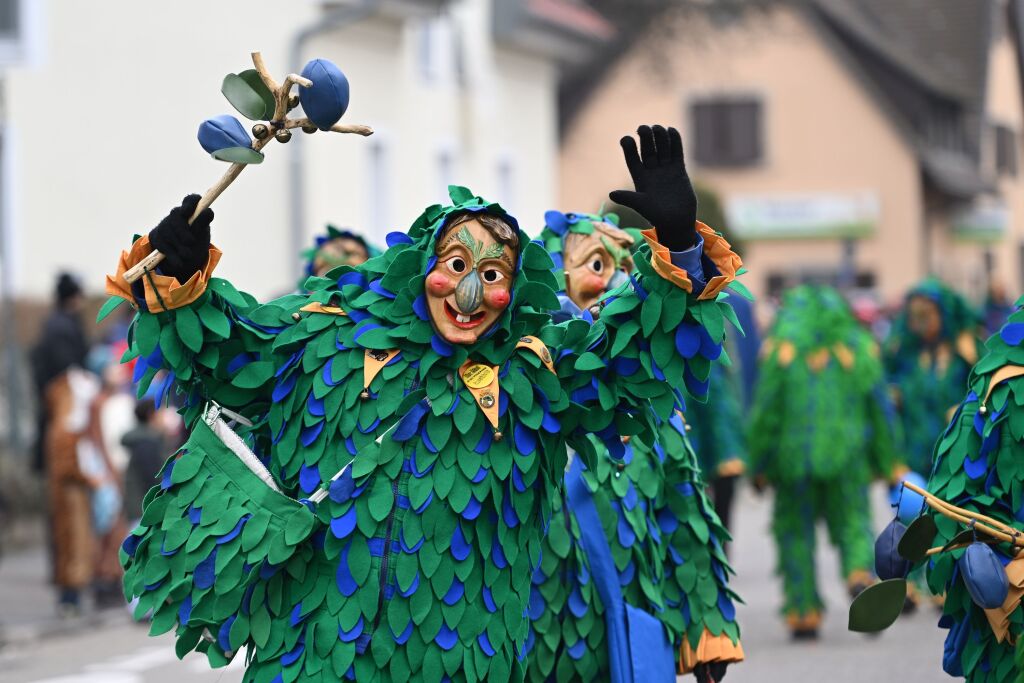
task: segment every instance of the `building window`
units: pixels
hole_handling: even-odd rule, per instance
[[[1017,136],[1012,129],[1003,125],[997,124],[993,126],[994,133],[995,155],[996,172],[1001,175],[1017,176],[1018,164]]]
[[[710,167],[738,167],[754,165],[763,158],[762,103],[757,98],[725,98],[705,99],[691,104],[692,138],[695,142],[696,160],[699,165]]]

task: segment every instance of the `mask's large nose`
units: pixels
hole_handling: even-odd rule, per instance
[[[606,286],[606,292],[611,292],[623,284],[628,281],[628,275],[624,270],[618,269],[612,276]]]
[[[483,290],[482,282],[476,270],[473,270],[458,283],[455,292],[455,297],[456,303],[461,313],[465,315],[470,315],[479,307],[482,302]]]

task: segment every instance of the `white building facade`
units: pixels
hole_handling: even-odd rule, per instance
[[[297,133],[289,144],[270,143],[263,164],[247,169],[215,204],[214,242],[226,252],[217,273],[260,298],[279,293],[294,285],[299,251],[328,223],[356,228],[381,245],[387,232],[405,229],[426,205],[446,201],[445,185],[456,182],[503,203],[528,228],[540,229],[543,212],[555,202],[557,150],[556,93],[559,63],[572,57],[603,28],[578,29],[574,15],[536,16],[526,3],[499,0],[320,2],[204,2],[200,0],[148,3],[120,0],[92,3],[30,0],[33,23],[30,49],[4,71],[3,184],[8,289],[17,298],[48,299],[55,272],[65,268],[81,276],[89,293],[96,293],[134,233],[145,233],[188,192],[204,192],[227,168],[206,156],[195,137],[203,118],[234,111],[219,92],[223,75],[250,68],[249,52],[259,49],[274,76],[300,70],[307,59],[320,56],[336,62],[351,82],[351,105],[342,122],[370,124],[375,136]],[[301,178],[301,192],[293,193],[295,177]],[[300,31],[320,26],[301,40]],[[568,10],[560,0],[547,6]]]

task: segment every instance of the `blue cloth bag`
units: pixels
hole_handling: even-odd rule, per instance
[[[588,559],[596,590],[604,606],[612,683],[676,683],[675,656],[661,623],[658,619],[645,611],[626,603],[621,592],[618,574],[590,491],[582,476],[584,469],[578,457],[574,457],[566,479],[566,496],[579,524],[582,548]]]

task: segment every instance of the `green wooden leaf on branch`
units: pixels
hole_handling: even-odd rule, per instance
[[[229,147],[217,150],[210,155],[215,159],[231,163],[256,164],[262,163],[265,155],[251,148],[238,146],[239,147]]]
[[[275,112],[276,104],[273,94],[260,77],[258,73],[255,69],[249,69],[239,73],[238,76],[246,82],[260,97],[263,101],[265,109],[265,115],[258,118],[265,120],[269,120]]]
[[[96,321],[97,323],[102,322],[105,318],[122,304],[126,303],[126,300],[118,296],[111,296],[104,304],[98,313]]]
[[[884,581],[869,587],[859,594],[851,604],[849,612],[848,630],[857,632],[872,633],[886,629],[896,621],[902,611],[906,597],[907,581],[901,577]]]
[[[918,562],[924,559],[937,533],[937,529],[934,519],[928,515],[924,515],[913,521],[907,529],[899,543],[897,550],[900,555],[911,562]]]
[[[273,113],[273,105],[268,112],[267,103],[262,93],[250,82],[251,78],[246,78],[239,74],[227,74],[223,80],[221,91],[225,97],[237,111],[247,118],[253,120],[267,120]],[[255,79],[259,81],[258,74]]]

